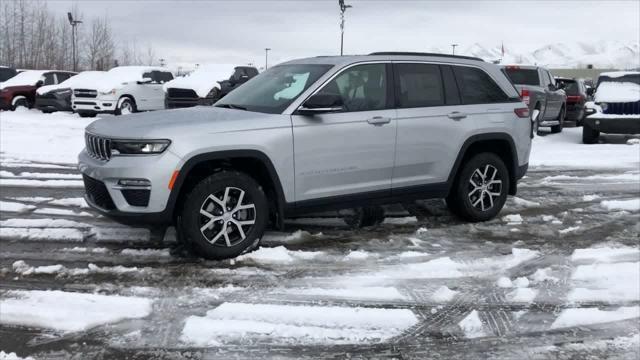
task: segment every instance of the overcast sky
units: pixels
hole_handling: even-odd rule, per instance
[[[275,63],[292,58],[339,53],[339,9],[337,0],[259,1],[204,1],[50,0],[47,7],[61,13],[67,12],[75,2],[86,21],[95,16],[109,16],[117,39],[134,39],[141,44],[152,43],[156,54],[172,63],[182,62],[193,63],[244,63],[253,62],[261,66],[264,62],[264,47],[273,48],[269,55],[269,63]],[[625,42],[640,42],[640,0],[622,1],[432,1],[428,0],[400,1],[388,0],[362,1],[346,0],[354,6],[346,13],[345,53],[364,53],[383,50],[427,51],[434,46],[449,50],[451,42],[460,44],[459,50],[479,42],[485,46],[499,46],[502,40],[506,47],[517,51],[530,51],[553,42],[597,41],[615,38]]]

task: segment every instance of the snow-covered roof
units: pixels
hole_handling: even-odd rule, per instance
[[[140,81],[143,79],[143,74],[152,71],[168,71],[166,68],[149,66],[123,66],[119,67],[115,67],[104,74],[104,77],[101,77],[94,87],[99,91],[108,92],[115,88],[119,88],[131,82]]]
[[[636,71],[616,71],[612,72],[604,72],[600,74],[600,76],[604,76],[612,78],[616,78],[625,76],[630,75],[640,75],[640,72]]]
[[[635,83],[627,82],[608,82],[606,81],[599,84],[595,96],[595,102],[633,102],[640,101],[640,85]]]
[[[176,78],[164,84],[165,91],[169,88],[176,88],[191,89],[196,92],[198,96],[204,98],[215,87],[219,87],[218,81],[227,80],[232,75],[236,65],[226,64],[209,64],[207,65],[203,65],[187,76]]]
[[[35,86],[38,81],[42,79],[43,75],[52,70],[27,70],[22,72],[2,83],[1,88],[16,86]]]
[[[59,84],[53,85],[49,85],[38,88],[36,92],[41,95],[46,93],[57,89],[74,88],[81,86],[88,86],[93,85],[97,82],[107,73],[103,71],[85,71],[73,76]]]

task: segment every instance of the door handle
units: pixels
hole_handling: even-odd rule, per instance
[[[460,112],[455,111],[453,112],[448,114],[447,116],[451,119],[455,120],[459,120],[467,117],[467,114]]]
[[[379,116],[375,116],[367,120],[368,123],[376,126],[380,126],[391,122],[391,118]]]

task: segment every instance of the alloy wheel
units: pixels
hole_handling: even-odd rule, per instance
[[[470,178],[468,188],[469,188],[468,197],[470,202],[473,207],[481,211],[488,211],[494,207],[495,200],[501,196],[502,190],[502,181],[499,173],[496,167],[488,164],[481,168],[476,168]]]
[[[132,104],[128,101],[124,100],[126,101],[123,101],[120,107],[120,112],[122,115],[131,114],[133,111]]]
[[[252,229],[256,221],[256,209],[255,205],[242,189],[235,187],[226,187],[225,190],[215,194],[210,194],[204,201],[200,209],[200,231],[206,240],[212,245],[232,247],[246,239],[247,235]],[[224,244],[219,240],[224,239]]]

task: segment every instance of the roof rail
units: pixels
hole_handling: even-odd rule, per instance
[[[373,52],[368,55],[394,55],[417,56],[428,56],[439,57],[454,58],[471,60],[480,61],[484,62],[484,60],[480,58],[476,57],[456,55],[445,54],[435,53],[413,52]]]

